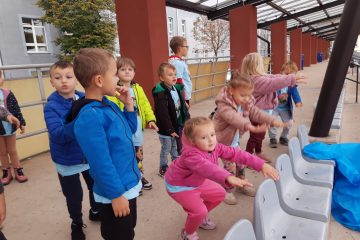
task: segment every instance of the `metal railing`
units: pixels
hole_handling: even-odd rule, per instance
[[[355,80],[350,78],[346,77],[346,80],[348,80],[352,82],[356,83],[356,96],[355,103],[358,103],[358,95],[359,83],[360,85],[359,80],[360,67],[359,63],[358,63],[353,59],[350,64],[350,68],[355,69],[356,69],[356,78]]]
[[[196,93],[208,90],[211,90],[211,97],[215,96],[214,95],[214,91],[216,88],[224,86],[229,74],[230,74],[230,63],[226,71],[222,71],[216,72],[216,70],[217,64],[222,63],[226,61],[230,61],[231,57],[229,56],[219,56],[217,57],[213,57],[193,58],[189,58],[185,60],[187,64],[192,65],[196,65],[195,75],[192,75],[191,78],[194,82],[193,86],[194,85],[192,93],[194,94],[194,102],[196,102]],[[203,88],[198,89],[197,86],[197,82],[200,80],[198,79],[203,77],[211,77],[211,86]],[[201,64],[211,64],[211,69],[209,73],[203,74],[199,74],[199,71]],[[216,85],[214,80],[217,75],[221,75],[222,74],[226,74],[227,77],[224,78],[224,83]]]
[[[45,105],[46,101],[46,97],[42,71],[45,69],[49,69],[50,68],[52,64],[27,64],[25,65],[6,65],[0,66],[0,70],[12,70],[31,69],[35,69],[36,71],[39,90],[40,95],[40,99],[41,100],[24,103],[19,105],[21,107],[19,108],[24,108],[42,105],[43,106]],[[19,135],[17,135],[16,139],[21,139],[30,137],[48,132],[46,128],[43,129],[37,130],[27,133]]]

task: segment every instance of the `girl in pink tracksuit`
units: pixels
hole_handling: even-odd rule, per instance
[[[262,171],[264,175],[276,180],[278,179],[278,174],[276,170],[261,159],[236,148],[230,147],[217,143],[214,126],[211,120],[205,117],[197,117],[189,120],[184,124],[183,149],[181,156],[170,166],[165,175],[165,183],[168,194],[177,202],[179,203],[188,214],[185,226],[181,233],[181,239],[186,240],[198,240],[199,238],[196,231],[199,227],[208,230],[214,229],[217,225],[208,218],[208,213],[220,203],[224,199],[225,195],[224,187],[232,185],[241,187],[253,185],[245,179],[241,179],[236,177],[218,165],[218,159],[219,157],[241,164],[248,165],[258,171]]]
[[[304,77],[298,77],[293,74],[285,75],[271,75],[265,74],[263,61],[262,56],[258,53],[250,53],[245,56],[242,62],[241,71],[243,73],[250,76],[254,83],[254,90],[253,95],[256,101],[255,104],[258,108],[266,112],[271,115],[273,110],[278,106],[278,100],[276,91],[288,86],[294,87],[298,83],[305,83]],[[256,133],[250,132],[250,137],[247,143],[246,151],[250,153],[254,153],[258,156],[266,160],[272,161],[262,153],[262,142],[264,139],[266,132]],[[261,123],[253,122],[253,125],[258,125]]]

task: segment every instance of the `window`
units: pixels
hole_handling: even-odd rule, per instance
[[[182,36],[185,37],[186,37],[186,20],[182,20],[181,24]]]
[[[27,52],[32,53],[43,52],[47,52],[48,50],[47,42],[45,32],[45,28],[41,20],[39,19],[26,18],[22,18],[22,24],[24,33]]]
[[[171,38],[173,36],[174,30],[174,24],[173,19],[174,18],[170,17],[168,19],[168,34]]]

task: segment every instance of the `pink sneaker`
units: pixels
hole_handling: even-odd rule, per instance
[[[21,168],[14,168],[15,178],[19,183],[22,183],[28,181],[28,179],[24,174],[22,170],[24,169],[20,167]]]
[[[11,181],[13,178],[12,174],[11,173],[11,169],[9,168],[4,168],[3,171],[3,175],[1,179],[2,184],[4,185],[8,185]]]
[[[184,228],[181,233],[181,235],[180,240],[199,240],[199,238],[196,231],[192,234],[187,234]]]
[[[203,222],[199,227],[205,230],[212,230],[216,228],[216,224],[207,217],[203,220]]]

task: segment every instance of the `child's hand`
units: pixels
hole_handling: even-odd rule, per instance
[[[268,128],[269,127],[265,124],[260,125],[256,126],[250,125],[249,131],[255,133],[259,133],[266,132]]]
[[[121,196],[112,200],[112,206],[114,213],[115,217],[122,217],[126,216],[130,214],[129,202],[128,201],[125,197]]]
[[[262,166],[262,170],[261,170],[265,177],[269,177],[276,181],[277,180],[279,180],[279,175],[276,169],[271,166],[271,165],[264,163],[263,168]]]
[[[294,105],[298,108],[301,108],[303,106],[302,102],[299,102]]]
[[[280,128],[284,127],[284,123],[277,121],[274,120],[271,124],[271,126],[278,128]]]
[[[0,224],[1,226],[4,220],[5,220],[6,214],[6,210],[5,197],[3,192],[1,195],[0,193]]]
[[[281,94],[277,97],[281,100],[287,100],[288,96],[288,94],[284,93],[282,94]]]
[[[170,134],[172,137],[179,138],[179,135],[174,132],[171,134]]]
[[[24,134],[25,132],[25,126],[20,126],[20,134]]]
[[[229,184],[234,186],[241,187],[249,186],[253,186],[252,182],[251,184],[247,179],[241,179],[231,175],[227,177],[226,180]]]
[[[123,102],[125,106],[128,111],[134,111],[134,108],[133,99],[127,87],[123,86],[117,86],[117,93],[115,95],[119,100]]]
[[[185,102],[185,105],[187,109],[188,111],[190,107],[190,103]]]
[[[148,127],[157,131],[159,131],[159,129],[156,124],[155,122],[151,121],[152,122],[149,122],[148,126],[150,126]]]
[[[16,125],[16,129],[20,127],[20,121],[14,116],[10,114],[6,117],[6,121],[7,121],[11,124],[12,124]]]
[[[299,75],[296,75],[296,83],[299,84],[306,84],[307,83],[307,79],[303,76]]]

